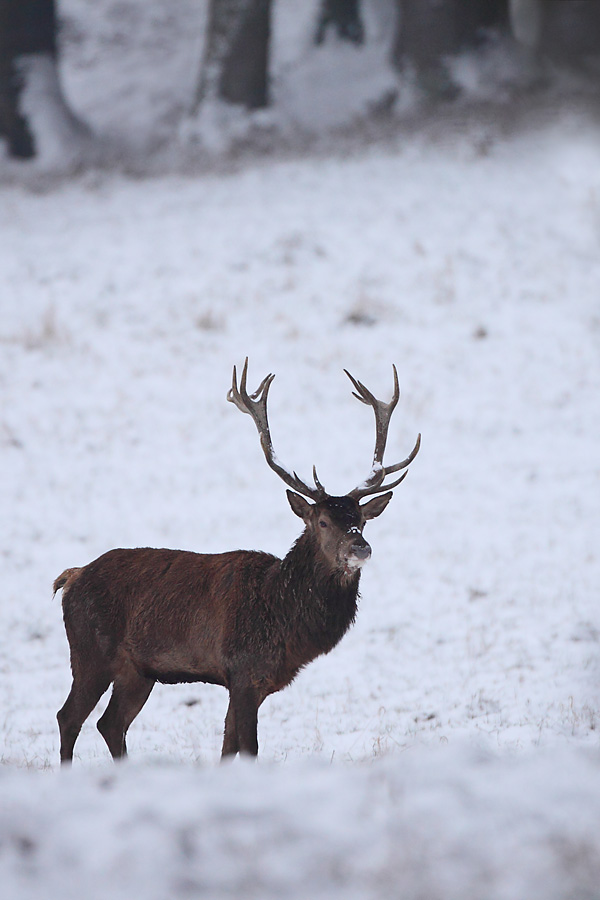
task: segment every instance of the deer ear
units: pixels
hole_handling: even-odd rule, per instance
[[[294,513],[305,521],[306,521],[313,506],[307,500],[300,495],[290,490],[286,490],[286,494],[291,507]]]
[[[393,493],[390,491],[371,500],[360,507],[365,520],[369,520],[379,516],[384,511],[392,497]]]

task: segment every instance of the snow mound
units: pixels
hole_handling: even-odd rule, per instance
[[[568,897],[593,897],[600,877],[600,853],[589,837],[597,830],[600,811],[600,762],[596,756],[569,748],[528,758],[495,757],[476,749],[442,747],[435,751],[403,754],[361,766],[335,767],[314,763],[288,766],[233,764],[214,770],[160,765],[136,767],[126,763],[115,768],[50,774],[0,771],[0,873],[4,900],[50,897],[123,900],[204,896],[213,899],[237,897],[283,900],[358,900],[395,897],[436,900],[557,900]]]

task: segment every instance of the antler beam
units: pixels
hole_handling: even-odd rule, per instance
[[[262,381],[257,389],[252,394],[248,394],[246,384],[247,380],[248,358],[246,357],[238,389],[236,367],[233,368],[232,386],[227,395],[228,400],[236,405],[242,412],[247,413],[251,416],[258,430],[261,446],[268,464],[290,488],[315,501],[323,500],[327,495],[317,476],[316,469],[313,465],[313,477],[315,484],[314,488],[309,486],[298,477],[296,473],[289,470],[278,460],[272,444],[267,415],[267,402],[268,392],[275,375],[270,373]]]
[[[417,455],[420,447],[421,437],[419,433],[415,446],[407,458],[401,462],[388,466],[383,466],[383,457],[386,445],[389,426],[392,414],[399,400],[399,385],[396,367],[393,364],[394,382],[394,392],[391,400],[388,404],[376,399],[374,395],[359,381],[352,376],[348,371],[344,370],[355,388],[353,394],[357,399],[373,408],[376,422],[376,441],[371,472],[365,481],[352,490],[348,495],[358,500],[368,495],[388,490],[398,486],[409,472],[404,472],[398,479],[386,485],[383,483],[386,477],[391,474],[407,467]]]

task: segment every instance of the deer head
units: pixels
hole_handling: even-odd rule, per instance
[[[419,451],[421,434],[407,459],[389,466],[384,466],[383,459],[390,420],[399,398],[399,385],[396,367],[393,365],[394,391],[392,399],[388,404],[376,399],[366,387],[345,370],[355,389],[353,393],[359,400],[373,408],[376,422],[376,440],[371,470],[365,480],[346,495],[339,497],[329,495],[321,483],[313,466],[314,487],[306,483],[293,471],[284,466],[274,453],[267,416],[267,396],[274,374],[267,375],[254,393],[248,394],[247,387],[248,358],[246,358],[238,388],[237,371],[234,365],[232,386],[226,398],[254,420],[267,463],[292,490],[287,491],[288,500],[294,513],[303,519],[307,532],[331,567],[342,571],[349,576],[357,572],[371,555],[371,549],[362,534],[365,523],[383,512],[393,495],[391,489],[399,485],[406,476],[407,471],[394,481],[385,483],[387,476],[407,468]],[[367,496],[378,495],[365,503],[359,502]]]

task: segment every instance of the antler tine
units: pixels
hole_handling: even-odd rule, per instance
[[[317,475],[316,466],[313,465],[313,478],[315,485],[320,492],[324,495],[327,494]]]
[[[372,407],[375,413],[376,425],[376,442],[373,459],[373,468],[381,466],[387,440],[387,435],[391,416],[399,400],[399,384],[396,366],[393,364],[394,384],[394,392],[391,401],[387,403],[376,399],[374,395],[359,381],[352,376],[348,371],[344,370],[357,390],[353,395],[362,402]]]
[[[254,417],[264,410],[264,417],[261,415],[261,420],[264,418],[266,424],[266,401],[269,388],[275,376],[272,374],[267,375],[262,381],[256,391],[248,396],[246,386],[248,362],[248,358],[246,358],[242,372],[239,390],[237,383],[237,370],[235,364],[233,368],[233,373],[232,386],[228,392],[227,399],[235,404],[242,412],[250,414]],[[259,401],[253,404],[252,401]],[[250,410],[254,409],[254,413]]]
[[[381,482],[379,482],[369,485],[369,480],[363,485],[353,490],[349,495],[358,500],[370,495],[391,490],[398,486],[407,476],[409,472],[407,469],[400,477],[392,482],[385,485]],[[385,478],[388,473],[386,472]]]
[[[247,386],[248,357],[246,357],[238,388],[236,367],[233,368],[232,386],[227,394],[227,399],[236,405],[242,412],[250,414],[258,430],[260,441],[267,463],[282,479],[289,486],[300,493],[314,500],[319,500],[326,496],[325,490],[318,480],[314,469],[315,488],[310,487],[295,474],[281,464],[277,458],[273,448],[267,416],[267,401],[269,389],[275,375],[270,373],[261,382],[258,388],[252,393],[248,395]]]
[[[351,393],[360,401],[368,405],[373,405],[377,402],[371,393],[361,382],[354,378],[348,370],[344,369],[345,374],[347,375],[357,390]]]
[[[407,467],[414,459],[419,451],[421,442],[421,435],[419,432],[415,445],[413,449],[407,458],[401,462],[385,467],[386,475],[391,474],[402,469]]]
[[[350,492],[350,496],[359,499],[372,493],[376,493],[396,487],[405,478],[406,472],[398,479],[387,486],[383,482],[388,475],[407,467],[417,454],[420,447],[420,433],[414,448],[406,459],[399,463],[384,467],[383,459],[391,416],[398,402],[400,394],[397,367],[393,364],[394,386],[393,399],[388,403],[378,400],[364,385],[344,369],[357,391],[352,393],[357,399],[373,408],[376,422],[376,439],[371,472],[365,482]]]

